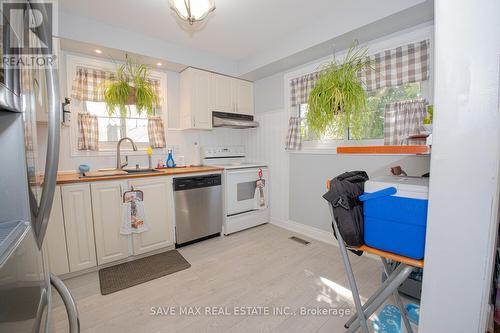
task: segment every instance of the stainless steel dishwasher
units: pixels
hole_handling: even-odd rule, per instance
[[[221,174],[213,174],[209,175],[173,178],[176,227],[176,247],[187,245],[199,241],[220,235],[222,228],[223,218],[222,199]]]

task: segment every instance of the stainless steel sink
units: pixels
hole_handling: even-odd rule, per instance
[[[155,173],[160,172],[160,170],[154,169],[121,169],[124,171],[130,174],[142,174]]]

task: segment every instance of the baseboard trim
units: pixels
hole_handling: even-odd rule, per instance
[[[305,225],[301,223],[292,220],[284,221],[280,220],[271,218],[270,223],[277,226],[300,234],[321,242],[338,247],[338,243],[334,236],[332,232],[327,231],[310,226]],[[364,253],[364,257],[365,256],[372,259],[379,260],[379,257],[368,253]]]
[[[275,219],[271,219],[271,224],[278,226],[283,228],[303,235],[311,238],[331,245],[338,246],[338,244],[332,233],[327,231],[310,226],[305,225],[301,223],[292,220],[284,221]]]

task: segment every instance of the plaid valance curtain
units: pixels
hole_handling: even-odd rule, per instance
[[[425,99],[418,99],[395,102],[386,104],[384,115],[384,145],[400,145],[425,144],[425,139],[409,139],[409,136],[414,135],[419,133],[427,113],[426,109],[427,103]]]
[[[429,40],[424,40],[419,42],[409,44],[375,54],[368,57],[372,64],[373,70],[368,69],[360,73],[360,78],[365,84],[365,90],[368,92],[380,89],[386,87],[400,86],[409,83],[419,82],[427,80],[429,76],[430,51]]]
[[[72,84],[72,88],[71,97],[77,100],[81,101],[104,102],[104,97],[105,83],[111,81],[115,80],[116,76],[114,72],[91,68],[82,67],[78,66],[75,77]],[[159,80],[151,79],[150,81],[160,101],[161,101],[161,86]]]
[[[315,72],[296,78],[292,79],[290,82],[290,90],[291,106],[294,107],[294,106],[307,103],[308,98],[311,91],[314,87],[320,75],[320,72]]]
[[[430,62],[430,44],[429,40],[425,40],[418,42],[409,44],[375,54],[368,57],[372,64],[374,70],[368,69],[358,74],[365,86],[365,90],[368,92],[386,87],[400,86],[409,83],[425,81],[429,78]],[[311,91],[314,87],[321,73],[322,72],[318,71],[295,78],[290,81],[290,91],[291,107],[307,103],[308,98]]]

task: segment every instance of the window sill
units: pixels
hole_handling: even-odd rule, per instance
[[[425,156],[429,156],[431,150],[429,146],[422,145],[410,146],[385,146],[379,142],[382,140],[374,140],[354,141],[341,141],[337,144],[332,143],[304,142],[301,150],[294,150],[286,151],[292,154],[303,154],[326,155],[403,155],[412,156],[410,155]]]
[[[320,141],[303,141],[302,144],[301,150],[292,150],[287,152],[293,154],[309,154],[324,155],[337,154],[337,147],[343,147],[370,146],[374,146],[383,145],[383,140],[379,139],[374,139],[370,140],[334,140],[322,142]]]

